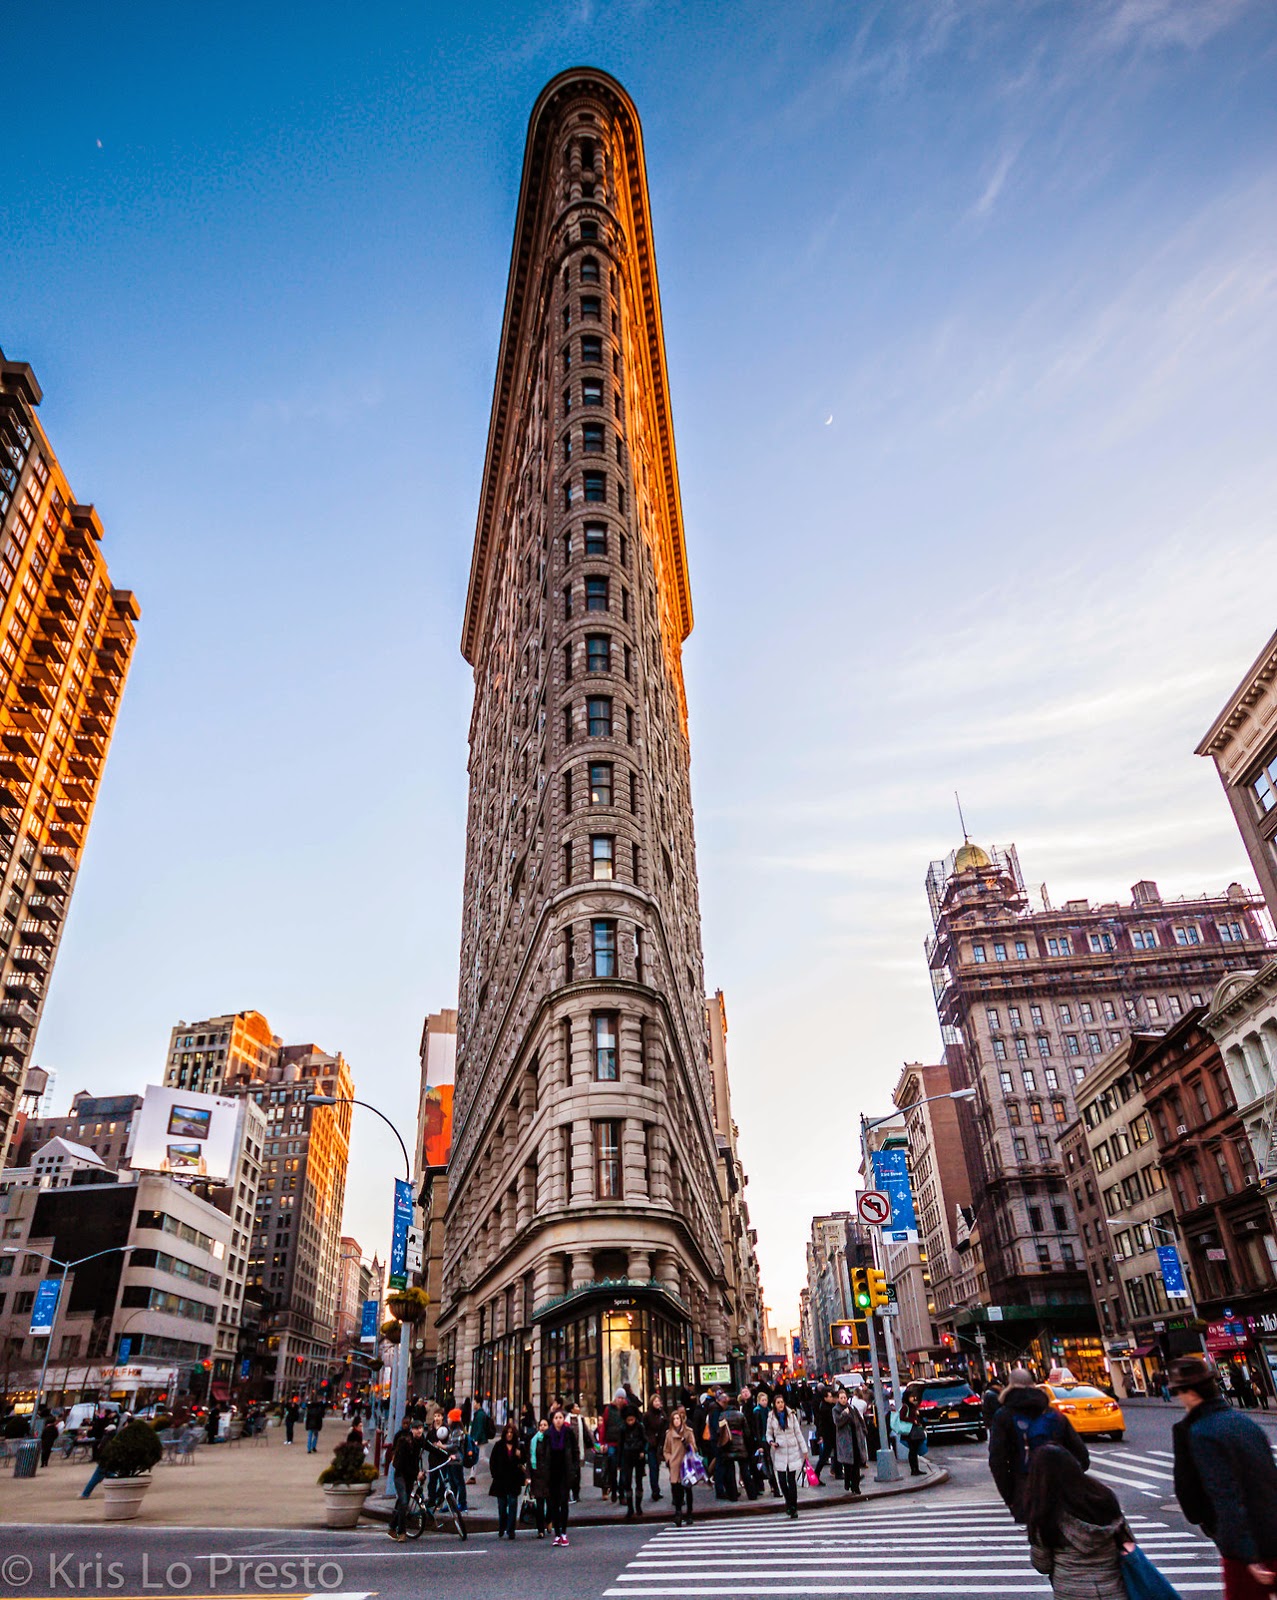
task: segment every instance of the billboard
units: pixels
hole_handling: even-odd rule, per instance
[[[446,1167],[449,1159],[452,1134],[452,1114],[454,1086],[450,1083],[428,1087],[422,1096],[421,1115],[424,1166],[429,1167]]]
[[[143,1104],[135,1120],[128,1162],[135,1170],[154,1171],[178,1177],[205,1178],[224,1183],[232,1177],[235,1165],[239,1119],[243,1108],[240,1099],[150,1085],[144,1091]]]

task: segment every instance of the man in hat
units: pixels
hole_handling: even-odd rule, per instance
[[[1263,1600],[1277,1589],[1277,1470],[1266,1434],[1253,1420],[1227,1405],[1215,1369],[1201,1356],[1186,1356],[1171,1363],[1169,1387],[1187,1414],[1172,1427],[1175,1491],[1185,1518],[1201,1527],[1218,1547],[1222,1558],[1225,1600]]]

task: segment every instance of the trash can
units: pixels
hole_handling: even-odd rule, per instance
[[[36,1476],[40,1450],[39,1440],[29,1440],[20,1443],[15,1457],[14,1478],[32,1478]]]

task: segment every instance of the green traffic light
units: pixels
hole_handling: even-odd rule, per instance
[[[856,1295],[856,1302],[859,1307],[863,1309],[869,1308],[871,1304],[871,1299],[868,1293],[862,1291]]]

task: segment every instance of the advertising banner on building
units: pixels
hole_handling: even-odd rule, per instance
[[[379,1319],[379,1302],[375,1299],[366,1299],[362,1304],[360,1343],[376,1343],[378,1335]]]
[[[1183,1275],[1182,1264],[1176,1247],[1171,1245],[1157,1247],[1157,1254],[1159,1261],[1165,1290],[1168,1297],[1188,1298],[1188,1289]]]
[[[904,1146],[894,1146],[871,1152],[871,1166],[874,1188],[889,1195],[891,1203],[890,1221],[882,1229],[882,1239],[897,1242],[917,1242],[919,1237],[908,1168],[908,1152]]]
[[[151,1085],[144,1090],[143,1104],[136,1118],[128,1162],[134,1170],[161,1172],[177,1178],[202,1178],[225,1183],[232,1175],[235,1162],[238,1126],[243,1107],[239,1098],[211,1095]]]
[[[407,1264],[408,1238],[412,1223],[413,1201],[412,1185],[407,1180],[396,1180],[388,1280],[389,1288],[402,1289],[407,1285]]]
[[[31,1312],[30,1335],[47,1336],[51,1334],[56,1314],[61,1282],[61,1278],[46,1278],[41,1281],[37,1288]]]

